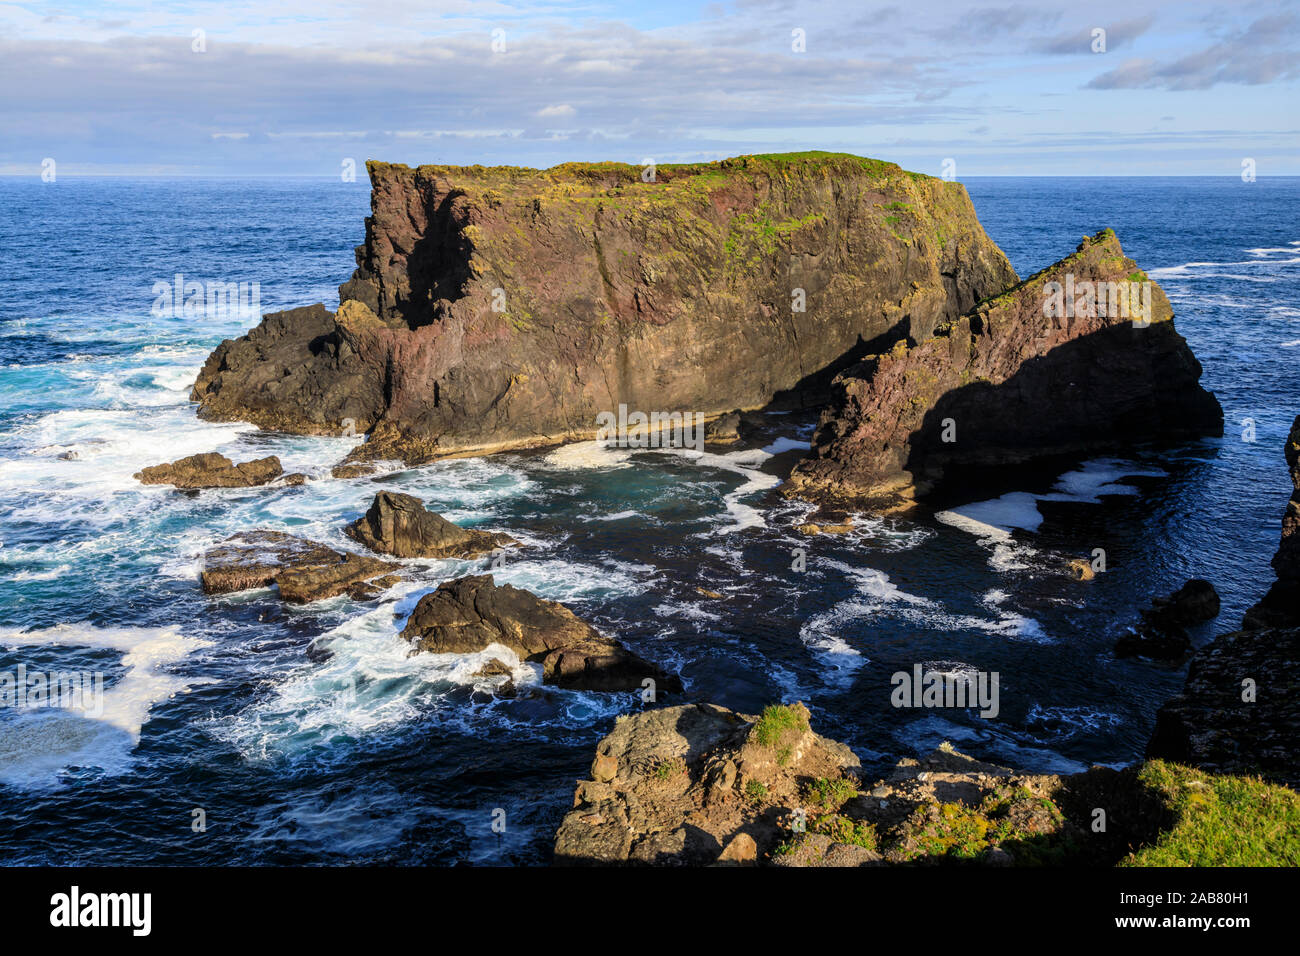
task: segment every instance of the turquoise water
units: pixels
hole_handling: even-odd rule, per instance
[[[761,448],[716,454],[611,452],[590,446],[463,460],[347,481],[328,477],[354,439],[282,436],[197,420],[187,394],[200,364],[219,340],[241,334],[254,320],[154,316],[155,283],[187,279],[258,282],[262,312],[319,301],[333,307],[362,233],[368,190],[330,181],[167,181],[65,178],[54,184],[0,178],[0,582],[0,672],[77,669],[104,673],[103,713],[0,708],[0,863],[544,863],[554,829],[614,716],[643,706],[633,695],[595,695],[536,687],[515,701],[495,700],[474,683],[477,658],[410,656],[395,634],[421,593],[482,563],[428,562],[422,577],[368,604],[343,599],[286,609],[267,591],[208,600],[196,588],[202,550],[234,531],[267,526],[347,547],[340,530],[384,486],[418,495],[455,522],[507,531],[527,544],[496,576],[558,601],[683,677],[689,697],[752,711],[773,700],[806,700],[821,731],[849,743],[872,768],[948,739],[975,755],[1042,771],[1130,761],[1141,753],[1158,705],[1181,685],[1181,670],[1112,658],[1108,648],[1142,605],[1193,575],[1210,578],[1224,597],[1223,630],[1266,590],[1288,486],[1280,445],[1300,402],[1294,359],[1300,346],[1300,180],[994,179],[967,182],[983,223],[1023,277],[1072,251],[1082,235],[1112,225],[1130,255],[1164,287],[1229,421],[1226,438],[1023,473],[999,489],[972,489],[942,514],[909,520],[864,517],[850,536],[808,539],[795,530],[809,510],[773,491],[807,444],[812,418],[771,415]],[[190,497],[132,480],[141,466],[213,449],[239,460],[270,454],[318,479],[298,488],[213,491]],[[892,709],[888,676],[922,661],[1000,672],[1000,717]],[[1060,559],[1105,548],[1110,571],[1085,585],[1060,574]],[[794,549],[807,549],[807,570],[791,570]],[[490,830],[495,809],[506,810],[506,833]],[[1255,442],[1242,440],[1243,419],[1254,421]],[[206,832],[192,830],[195,809],[205,812]]]

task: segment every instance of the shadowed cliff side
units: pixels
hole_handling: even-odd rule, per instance
[[[1215,398],[1198,384],[1202,368],[1174,327],[1168,298],[1124,254],[1112,230],[1084,240],[1075,253],[938,330],[919,344],[902,343],[843,372],[836,380],[833,402],[823,413],[809,457],[798,465],[783,492],[820,501],[899,501],[925,495],[951,478],[956,468],[1013,464],[1044,456],[1101,451],[1134,441],[1222,433],[1222,412]],[[1096,292],[1090,308],[1084,294],[1085,282]],[[1115,296],[1138,293],[1136,302]],[[1044,305],[1054,301],[1050,316]]]
[[[319,306],[270,315],[245,337],[224,342],[207,361],[192,392],[204,418],[248,420],[268,428],[304,433],[370,432],[355,458],[401,458],[412,464],[451,454],[593,437],[598,413],[619,408],[713,414],[765,405],[834,363],[906,337],[919,339],[1017,280],[1008,262],[980,225],[963,186],[847,154],[808,153],[741,157],[716,163],[659,167],[647,183],[640,168],[618,164],[568,164],[549,169],[370,165],[373,207],[352,279],[342,286],[336,316]]]
[[[1284,453],[1290,472],[1293,492],[1284,509],[1280,545],[1271,563],[1278,577],[1263,599],[1248,611],[1242,624],[1247,629],[1275,626],[1300,626],[1300,416],[1296,417],[1288,436]]]

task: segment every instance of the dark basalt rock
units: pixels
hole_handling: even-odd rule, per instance
[[[1115,647],[1115,653],[1121,657],[1139,656],[1160,660],[1181,660],[1192,651],[1191,639],[1185,628],[1211,620],[1219,615],[1220,599],[1212,585],[1208,581],[1193,578],[1167,598],[1154,598],[1152,608],[1143,612],[1139,623],[1134,630],[1120,638]]]
[[[180,459],[174,462],[147,467],[133,476],[144,484],[169,484],[182,489],[199,489],[229,487],[246,487],[263,485],[281,476],[283,470],[278,457],[274,456],[236,464],[231,459],[216,453],[203,453]]]
[[[1281,542],[1272,562],[1277,578],[1263,599],[1246,613],[1243,623],[1244,628],[1279,626],[1300,626],[1300,417],[1296,417],[1285,445],[1285,455],[1294,489],[1283,514]]]
[[[842,366],[881,342],[923,336],[1016,281],[1015,272],[980,225],[963,186],[842,153],[757,156],[660,168],[654,182],[643,182],[639,166],[567,163],[549,170],[369,164],[373,207],[352,279],[342,286],[337,315],[317,306],[273,314],[242,338],[223,342],[207,361],[192,391],[203,418],[248,420],[267,428],[304,433],[366,432],[370,439],[350,456],[353,460],[400,459],[411,465],[443,456],[596,437],[599,413],[632,410],[716,414],[764,406],[780,393],[796,393],[824,368]]]
[[[422,500],[409,495],[386,491],[377,493],[365,515],[345,528],[344,533],[375,551],[405,558],[471,558],[518,543],[508,535],[461,528],[437,514],[424,509]]]
[[[1223,773],[1254,773],[1293,787],[1300,785],[1300,766],[1296,760],[1300,729],[1300,628],[1242,630],[1220,636],[1193,656],[1182,692],[1160,708],[1146,754]]]
[[[208,594],[220,594],[276,585],[283,600],[292,603],[307,603],[346,593],[357,600],[371,599],[398,581],[394,573],[402,565],[362,555],[338,551],[316,542],[271,530],[255,530],[234,535],[205,553],[201,581],[202,590]]]
[[[1172,310],[1162,290],[1150,282],[1150,324],[1142,328],[1113,308],[1090,308],[1078,301],[1075,316],[1047,316],[1048,282],[1060,282],[1063,291],[1083,283],[1127,284],[1147,281],[1108,229],[1082,242],[1077,252],[913,344],[901,340],[889,352],[869,357],[836,377],[832,404],[823,412],[809,457],[798,465],[782,492],[811,500],[900,504],[933,491],[954,475],[973,467],[1013,465],[1041,457],[1112,450],[1133,441],[1222,434],[1222,412],[1214,396],[1197,384],[1202,368],[1172,323]]]
[[[619,642],[604,636],[559,603],[544,600],[527,591],[507,585],[497,586],[490,574],[446,581],[419,601],[401,633],[419,652],[473,654],[496,642],[514,651],[522,661],[540,663],[544,682],[566,688],[602,691],[641,690],[644,679],[654,679],[658,691],[681,692],[680,680],[627,650]]]

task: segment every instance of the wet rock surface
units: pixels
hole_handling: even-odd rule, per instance
[[[374,551],[404,558],[472,558],[518,543],[508,535],[462,528],[425,508],[421,499],[409,495],[384,491],[376,495],[365,515],[343,529],[347,535]]]
[[[176,461],[147,467],[133,476],[144,484],[169,484],[182,489],[199,489],[233,487],[247,487],[263,485],[280,477],[284,471],[277,456],[271,456],[237,464],[225,456],[215,453],[203,453],[180,459]]]
[[[400,634],[419,651],[462,654],[478,652],[493,644],[503,645],[524,661],[540,664],[544,682],[566,688],[602,691],[640,691],[645,680],[652,680],[657,692],[681,692],[681,681],[580,620],[568,608],[509,585],[497,585],[491,575],[477,575],[443,582],[436,590],[421,597]]]
[[[308,603],[346,593],[358,600],[371,599],[397,582],[401,565],[358,554],[338,551],[320,543],[271,530],[257,530],[233,535],[205,553],[201,581],[203,592],[213,595],[276,585],[282,599],[290,603]]]
[[[1115,646],[1116,655],[1122,657],[1138,656],[1161,660],[1181,660],[1192,652],[1191,638],[1185,628],[1211,620],[1219,615],[1220,599],[1210,582],[1200,579],[1191,579],[1169,597],[1154,599],[1152,609],[1143,610],[1139,624],[1118,640]]]

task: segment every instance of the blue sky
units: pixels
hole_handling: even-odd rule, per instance
[[[1238,175],[1244,158],[1254,159],[1259,176],[1300,174],[1300,12],[1287,2],[963,3],[935,0],[900,3],[655,2],[651,3],[361,0],[236,0],[232,2],[0,2],[0,174],[39,175],[43,158],[55,158],[59,173],[337,175],[345,159],[547,166],[568,160],[685,161],[754,152],[817,148],[852,151],[938,175],[945,159],[954,159],[957,178],[979,175]],[[1105,30],[1105,50],[1094,51],[1094,30]]]

